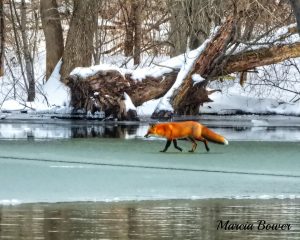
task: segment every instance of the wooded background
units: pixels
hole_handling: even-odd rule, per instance
[[[11,78],[11,93],[14,99],[26,97],[26,101],[34,101],[38,91],[41,95],[41,85],[48,80],[58,61],[62,58],[61,80],[71,88],[72,95],[71,104],[77,109],[94,112],[100,109],[121,118],[127,118],[121,114],[125,91],[137,107],[147,100],[162,97],[175,82],[179,69],[173,69],[171,73],[157,78],[150,77],[141,82],[135,81],[130,74],[124,77],[114,71],[98,73],[90,78],[78,80],[77,76],[68,76],[75,67],[89,66],[102,63],[109,58],[116,58],[117,67],[142,68],[152,63],[155,58],[161,56],[176,56],[199,47],[212,33],[216,26],[222,26],[200,56],[181,86],[170,100],[176,114],[198,114],[200,105],[210,100],[206,86],[210,81],[226,79],[227,74],[240,73],[240,83],[247,81],[247,73],[255,71],[256,67],[267,65],[300,56],[300,43],[281,43],[286,39],[297,32],[295,25],[277,39],[274,34],[278,29],[296,22],[294,13],[299,15],[300,4],[298,0],[188,0],[20,0],[0,0],[0,75],[9,74]],[[46,70],[42,77],[36,74],[34,65],[43,50],[46,54]],[[298,97],[300,91],[293,89],[292,84],[281,84],[285,79],[278,80],[270,79],[274,87],[286,88],[287,91],[294,91]],[[206,80],[200,84],[193,85],[191,76],[195,73],[199,74]],[[15,76],[14,66],[20,67],[21,76]],[[99,96],[90,101],[95,92],[100,92]],[[267,39],[263,44],[260,39]],[[242,51],[235,51],[243,46]],[[153,115],[166,114],[157,112]],[[291,65],[297,66],[291,61]]]

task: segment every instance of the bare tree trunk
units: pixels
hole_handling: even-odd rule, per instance
[[[56,0],[40,0],[40,7],[43,30],[45,36],[46,46],[46,80],[48,80],[57,63],[62,56],[63,55],[64,47],[62,28]]]
[[[3,0],[0,0],[0,76],[3,76],[4,74],[4,50],[5,34],[4,15]]]
[[[97,27],[96,26],[95,33],[95,38],[94,42],[95,48],[94,47],[93,57],[95,65],[99,65],[100,63],[100,57],[101,57],[100,55],[101,51],[100,53],[100,48],[101,42],[99,38],[99,27],[97,26],[98,24],[98,16],[97,14],[96,22],[97,23],[95,23]]]
[[[125,34],[124,49],[124,53],[126,57],[131,56],[133,55],[134,39],[134,24],[132,10],[131,5],[129,10],[125,3],[122,7],[125,23]],[[126,18],[127,16],[127,21],[125,20]]]
[[[63,62],[61,72],[63,82],[64,80],[75,67],[79,67],[90,66],[92,62],[93,48],[93,40],[97,25],[95,24],[97,23],[96,19],[98,10],[99,2],[98,0],[74,0],[74,8],[69,30],[68,34],[65,48],[63,56]]]
[[[132,13],[133,17],[134,35],[134,42],[133,55],[134,63],[135,65],[140,64],[141,52],[141,39],[142,35],[141,22],[141,14],[142,7],[141,9],[141,4],[140,0],[133,0],[132,3]]]
[[[297,21],[297,28],[300,35],[300,0],[290,0],[291,5],[295,16]]]
[[[25,0],[21,0],[21,34],[22,38],[25,63],[26,74],[28,83],[28,94],[27,101],[31,102],[34,101],[35,97],[35,82],[34,75],[33,60],[30,51],[28,43],[28,40],[26,28],[27,15],[26,10],[26,5]]]
[[[125,56],[132,56],[134,61],[134,64],[139,64],[140,62],[141,51],[142,35],[142,17],[141,19],[142,11],[142,4],[141,0],[130,0],[130,7],[126,6],[126,1],[123,7],[122,5],[122,11],[124,16],[124,20],[127,18],[125,29],[125,31],[124,52]]]
[[[170,28],[169,41],[171,42],[172,46],[170,53],[171,56],[176,56],[186,51],[186,45],[188,33],[187,34],[187,29],[185,21],[183,21],[182,8],[181,2],[177,1],[169,0],[168,3],[171,6],[169,11],[171,16],[170,19]]]

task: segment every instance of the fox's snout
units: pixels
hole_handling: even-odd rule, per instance
[[[148,136],[149,138],[151,134],[155,134],[155,125],[154,124],[150,124],[150,127],[149,127],[147,132],[144,137],[148,138]]]

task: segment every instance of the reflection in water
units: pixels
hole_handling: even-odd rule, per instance
[[[101,137],[106,138],[142,138],[148,130],[148,124],[144,123],[137,124],[111,123],[103,123],[87,122],[83,123],[65,122],[59,122],[57,123],[49,123],[45,124],[39,123],[0,123],[0,139],[26,139],[30,140],[39,139],[58,139],[81,138]],[[230,140],[263,140],[270,141],[268,140],[281,141],[300,141],[300,127],[278,127],[270,126],[266,127],[248,126],[228,126],[226,127],[210,127],[215,131],[225,136]]]
[[[58,139],[81,138],[99,137],[120,138],[126,138],[135,137],[140,130],[145,131],[147,130],[147,125],[143,126],[135,125],[113,124],[74,124],[70,122],[66,124],[43,124],[37,123],[33,124],[29,123],[21,123],[17,124],[1,123],[0,126],[0,139]]]
[[[141,127],[142,126],[136,125],[129,125],[113,124],[115,125],[105,124],[107,125],[78,126],[70,126],[71,132],[71,138],[86,138],[93,137],[122,138],[127,138],[127,136],[135,136],[137,133],[137,129]]]
[[[171,239],[256,239],[297,239],[300,235],[300,220],[297,215],[300,205],[299,200],[221,200],[180,201],[163,201],[159,202],[151,201],[136,203],[81,203],[41,204],[30,204],[15,206],[0,206],[0,239],[62,239],[66,240],[71,239]],[[259,231],[255,229],[251,231],[233,231],[217,230],[217,220],[229,220],[236,223],[255,223],[259,218],[271,223],[289,223],[292,227],[290,231]]]

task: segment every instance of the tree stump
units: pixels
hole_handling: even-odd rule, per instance
[[[157,78],[151,77],[152,76],[147,77],[141,81],[133,79],[132,74],[127,74],[123,75],[120,71],[114,70],[100,70],[91,76],[84,78],[78,75],[71,75],[65,79],[66,84],[71,90],[71,106],[73,106],[75,111],[82,111],[86,113],[89,112],[93,113],[97,111],[104,111],[106,116],[112,116],[121,120],[137,120],[137,115],[132,111],[128,111],[124,114],[124,93],[127,93],[135,106],[140,106],[145,102],[152,99],[157,99],[164,95],[173,84],[178,73],[175,71],[163,75]]]

